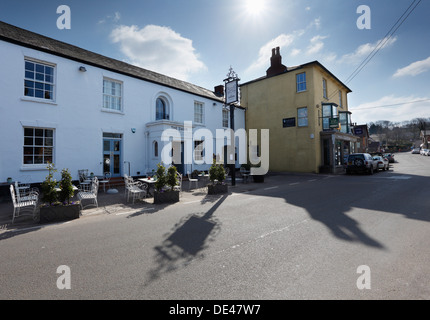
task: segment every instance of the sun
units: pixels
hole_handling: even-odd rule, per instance
[[[264,10],[265,8],[265,0],[245,0],[245,4],[246,10],[249,15],[256,16],[260,15]]]

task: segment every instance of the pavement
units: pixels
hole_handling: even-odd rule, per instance
[[[127,202],[124,186],[115,186],[111,189],[116,189],[119,193],[112,193],[104,192],[102,187],[99,190],[97,199],[98,201],[98,207],[89,207],[82,209],[80,218],[91,217],[89,216],[108,214],[132,214],[135,212],[139,212],[150,209],[154,206],[153,197],[148,197],[144,199],[138,200],[133,203],[131,199]],[[6,201],[0,202],[0,232],[16,231],[24,228],[39,227],[46,225],[40,223],[31,216],[27,215],[18,216],[12,224],[13,204],[10,198]],[[198,188],[193,188],[189,181],[183,181],[182,186],[182,191],[180,195],[180,203],[188,203],[202,201],[207,196],[207,181],[199,181]],[[246,183],[240,178],[236,178],[236,186],[231,186],[231,180],[225,181],[229,186],[229,192],[241,192],[253,190],[264,187],[267,187],[267,183],[254,183],[250,178]],[[76,193],[72,200],[77,200]]]

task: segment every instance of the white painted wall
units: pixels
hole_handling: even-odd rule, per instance
[[[204,104],[205,112],[205,124],[194,128],[208,128],[215,134],[215,129],[222,129],[222,103],[213,100],[119,74],[35,50],[0,41],[0,94],[2,98],[0,104],[0,182],[5,182],[8,177],[18,180],[25,176],[30,176],[32,182],[42,182],[47,174],[46,166],[23,166],[23,144],[24,126],[46,127],[54,128],[54,162],[58,171],[55,177],[60,178],[61,169],[68,168],[74,179],[78,179],[78,169],[86,169],[97,174],[102,174],[103,146],[103,132],[123,133],[122,161],[130,161],[130,175],[145,174],[147,168],[155,169],[157,164],[161,159],[154,158],[151,153],[153,140],[158,139],[160,154],[162,149],[159,130],[146,124],[155,121],[155,101],[160,93],[169,97],[171,105],[171,121],[177,124],[194,120],[194,100]],[[55,103],[37,102],[24,96],[24,57],[40,60],[56,65]],[[103,98],[103,77],[123,81],[123,113],[108,112],[102,108]],[[235,128],[245,128],[245,110],[237,109],[235,115]],[[193,169],[208,170],[211,164],[193,167]],[[85,66],[86,72],[79,72],[79,66]],[[122,173],[129,173],[127,165]],[[132,133],[131,128],[135,128],[136,132]]]

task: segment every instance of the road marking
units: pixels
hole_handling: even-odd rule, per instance
[[[270,190],[280,188],[277,186],[272,187],[264,188],[264,190]]]
[[[136,213],[142,211],[146,211],[155,210],[155,208],[145,208],[141,209],[137,209],[132,211],[121,212],[114,214],[117,216],[123,215]]]
[[[308,180],[308,182],[313,182],[318,180],[316,179],[310,179],[312,180]]]
[[[291,186],[300,184],[300,182],[295,182],[297,183],[290,183],[289,185]]]

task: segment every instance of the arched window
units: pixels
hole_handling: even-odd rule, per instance
[[[169,109],[167,103],[166,105],[166,101],[161,98],[157,98],[156,103],[156,120],[169,120]]]
[[[154,141],[153,144],[154,157],[158,157],[158,142],[156,141]]]

